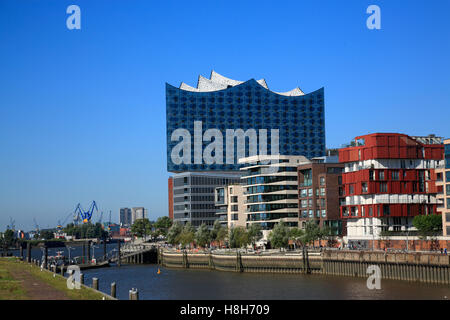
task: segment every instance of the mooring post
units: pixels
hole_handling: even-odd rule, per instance
[[[29,242],[27,242],[27,261],[30,262],[31,262],[31,243]]]
[[[24,244],[20,243],[20,260],[23,260],[23,245]]]
[[[84,274],[82,273],[80,273],[80,284],[84,284]]]
[[[91,262],[91,241],[88,241],[87,244],[87,263],[90,264]]]
[[[116,298],[116,283],[114,282],[112,283],[111,284],[111,296],[114,298]]]
[[[98,289],[99,285],[99,281],[98,278],[93,278],[92,281],[92,285],[93,289],[99,290]]]
[[[46,244],[44,244],[44,268],[47,269],[48,269],[48,248]]]
[[[118,259],[117,264],[119,268],[121,264],[121,255],[120,248],[121,250],[120,245],[120,239],[118,239]]]
[[[106,260],[107,252],[106,238],[104,238],[103,241],[103,254],[104,260]]]
[[[60,269],[61,268],[60,270],[61,276],[65,277],[64,276],[64,265],[61,265]]]
[[[86,263],[85,262],[85,245],[83,242],[82,247],[82,264]]]

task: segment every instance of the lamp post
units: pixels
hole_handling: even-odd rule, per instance
[[[69,246],[66,248],[68,249],[69,259],[69,264],[71,264],[71,250],[75,249],[74,248]]]

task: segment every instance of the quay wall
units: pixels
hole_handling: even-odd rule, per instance
[[[374,264],[380,268],[382,279],[402,280],[441,284],[450,284],[450,257],[446,255],[414,252],[410,253],[391,253],[367,251],[358,251],[326,250],[316,255],[306,253],[304,258],[302,254],[256,255],[248,255],[239,253],[231,254],[219,254],[203,253],[171,252],[160,250],[158,254],[158,263],[165,267],[176,268],[210,269],[222,271],[241,272],[299,273],[359,277],[368,277],[367,269]]]

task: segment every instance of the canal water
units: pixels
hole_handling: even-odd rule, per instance
[[[324,299],[328,300],[345,299],[427,299],[450,300],[450,287],[445,285],[436,285],[389,280],[381,280],[381,290],[369,290],[366,285],[367,278],[342,277],[317,275],[225,272],[205,270],[160,268],[160,274],[157,273],[158,265],[132,265],[122,264],[121,267],[114,266],[98,269],[83,270],[86,285],[91,285],[94,277],[99,278],[99,290],[109,294],[111,282],[115,282],[117,287],[117,297],[124,300],[128,300],[128,293],[131,288],[137,288],[139,292],[139,298],[156,300],[167,299],[207,300],[224,299],[245,299],[256,300],[273,299],[277,300],[316,299]],[[68,248],[48,248],[49,256],[56,255],[58,251],[63,251],[63,255],[68,256]],[[98,256],[103,255],[103,244],[91,249],[91,255]],[[38,248],[32,248],[32,255],[33,259],[41,259],[43,252]],[[71,252],[71,257],[81,256],[82,252],[81,246],[74,246]],[[117,244],[107,244],[107,252],[117,249]],[[14,250],[12,254],[19,255],[19,250]]]
[[[127,300],[129,290],[136,287],[139,291],[139,299],[174,299],[178,300],[185,299],[189,300],[242,299],[258,300],[271,299],[277,300],[316,299],[334,300],[339,299],[437,299],[441,300],[450,299],[450,287],[443,285],[435,285],[388,280],[381,280],[381,290],[369,290],[366,285],[366,279],[362,278],[293,274],[245,273],[223,272],[218,271],[186,269],[173,269],[161,268],[158,275],[158,265],[124,265],[120,267],[114,266],[109,268],[84,270],[86,284],[91,285],[93,276],[99,279],[99,290],[109,294],[111,282],[116,282],[118,299]]]

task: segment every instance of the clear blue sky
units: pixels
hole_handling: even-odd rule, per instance
[[[42,227],[53,226],[71,212],[79,201],[86,207],[94,199],[106,216],[111,209],[116,222],[120,206],[143,206],[148,207],[151,219],[167,214],[167,187],[165,121],[165,81],[176,86],[182,81],[195,86],[199,73],[208,77],[211,69],[237,80],[265,78],[273,91],[287,91],[299,85],[306,93],[325,86],[326,133],[327,147],[337,147],[358,135],[375,132],[399,132],[414,135],[434,134],[450,138],[450,20],[450,1],[314,1],[242,1],[164,1],[0,0],[0,231],[4,230],[11,215],[16,221],[16,227],[32,228],[34,216]],[[81,7],[81,30],[66,29],[66,9],[72,3]],[[381,30],[368,30],[366,9],[372,3],[381,7]]]

